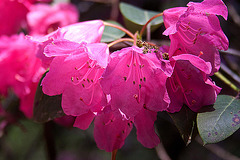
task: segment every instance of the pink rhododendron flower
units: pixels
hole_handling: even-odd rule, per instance
[[[47,56],[43,53],[46,46],[51,43],[55,40],[60,39],[64,39],[75,42],[80,43],[84,41],[84,42],[89,43],[96,43],[100,42],[104,28],[103,22],[100,20],[92,20],[94,21],[90,21],[82,22],[66,26],[59,29],[43,37],[30,37],[32,41],[33,41],[38,44],[38,48],[37,57],[38,57],[42,60],[45,67],[49,67],[50,64],[53,58],[52,56]]]
[[[28,11],[27,7],[22,3],[16,0],[1,0],[0,7],[1,12],[0,17],[0,36],[3,35],[11,35],[15,34],[20,31],[21,27],[25,26],[26,20],[26,15]]]
[[[50,69],[45,77],[42,82],[42,88],[44,93],[51,96],[56,95],[62,94],[62,107],[65,114],[75,116],[79,116],[89,112],[89,111],[96,112],[102,109],[102,104],[105,100],[105,97],[99,82],[99,78],[100,78],[107,65],[108,61],[108,56],[109,52],[108,49],[107,44],[101,43],[96,43],[88,44],[85,42],[78,43],[65,40],[56,40],[51,44],[47,45],[45,49],[45,55],[49,57],[55,57],[50,65]]]
[[[219,69],[220,65],[220,60],[219,53],[217,49],[222,50],[228,50],[228,40],[222,30],[218,19],[216,15],[220,15],[226,19],[228,13],[227,8],[224,3],[220,0],[205,0],[200,3],[194,3],[192,2],[188,3],[188,7],[180,7],[168,9],[163,12],[164,22],[166,29],[163,34],[165,35],[169,35],[171,42],[169,53],[170,57],[171,56],[176,53],[177,50],[181,50],[182,53],[197,55],[202,54],[201,58],[208,62],[211,62],[212,68],[211,75]]]
[[[161,62],[157,59],[156,55],[152,53],[143,54],[142,49],[135,46],[129,47],[113,53],[111,55],[111,60],[107,67],[106,71],[103,75],[103,79],[101,80],[101,84],[105,93],[111,95],[111,106],[113,110],[119,109],[125,114],[129,117],[133,117],[137,115],[141,109],[146,108],[153,111],[159,111],[166,110],[169,102],[168,96],[166,92],[166,87],[165,85],[167,77],[171,75],[171,73],[165,71],[171,70],[171,66],[163,61]]]
[[[73,5],[69,3],[60,3],[53,6],[51,6],[47,4],[41,4],[31,5],[30,10],[27,15],[27,20],[30,32],[30,35],[45,35],[52,32],[60,27],[75,23],[79,20],[77,8]]]
[[[11,88],[20,99],[20,110],[22,110],[27,117],[31,117],[32,115],[33,103],[34,97],[38,82],[44,70],[41,66],[41,60],[36,58],[36,45],[30,41],[26,39],[23,34],[15,35],[11,37],[7,37],[3,36],[0,39],[0,73],[1,71],[0,78],[0,93],[6,95],[8,90]]]
[[[208,76],[211,72],[211,66],[210,62],[205,62],[204,60],[197,56],[189,54],[182,54],[170,57],[171,64],[173,64],[174,70],[172,76],[168,78],[166,83],[167,89],[171,102],[167,110],[170,112],[179,112],[182,107],[184,103],[192,110],[196,112],[202,107],[208,105],[214,104],[216,98],[219,93],[221,89],[214,84]],[[160,49],[161,53],[167,53],[168,47],[165,46]]]

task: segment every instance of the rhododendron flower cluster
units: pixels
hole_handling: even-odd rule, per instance
[[[79,18],[78,16],[78,12],[75,6],[71,4],[67,3],[62,3],[51,6],[47,4],[40,4],[32,5],[30,6],[30,10],[27,15],[27,20],[30,32],[30,35],[44,35],[56,30],[58,27],[62,27],[77,22]]]
[[[36,2],[52,2],[49,0],[25,1],[5,0],[0,3],[1,13],[0,17],[1,21],[0,30],[0,63],[1,69],[0,82],[1,80],[0,89],[0,95],[8,96],[8,92],[11,90],[17,95],[20,100],[20,110],[30,119],[33,115],[33,103],[36,90],[40,79],[45,70],[42,66],[42,62],[36,56],[38,46],[34,43],[26,38],[23,33],[17,34],[21,29],[28,29],[25,31],[32,35],[38,35],[38,39],[42,33],[44,35],[58,28],[78,21],[78,13],[74,5],[68,4],[59,4],[54,6],[53,9],[47,4],[40,3],[34,4]],[[71,17],[66,19],[60,19],[59,16],[60,16]],[[15,14],[9,14],[14,10]]]
[[[27,117],[32,117],[33,107],[33,102],[35,94],[36,89],[41,76],[45,71],[41,65],[41,60],[36,57],[36,45],[29,40],[25,39],[24,34],[16,35],[9,37],[3,35],[0,39],[0,66],[1,70],[0,79],[1,80],[0,87],[0,94],[7,95],[9,89],[12,89],[15,93],[20,99],[20,109],[24,112]]]
[[[28,117],[32,117],[32,109],[28,109],[33,103],[34,94],[41,75],[48,69],[46,76],[42,79],[41,84],[43,93],[49,96],[62,95],[61,108],[67,116],[54,120],[66,126],[72,125],[85,131],[94,120],[94,137],[99,148],[111,152],[122,147],[126,138],[135,125],[138,141],[145,147],[152,148],[158,145],[160,141],[153,124],[157,118],[157,113],[161,111],[174,112],[180,111],[183,105],[188,106],[192,111],[197,112],[204,106],[214,104],[217,96],[221,90],[209,77],[220,69],[220,61],[219,50],[228,50],[228,40],[221,28],[217,15],[227,19],[227,8],[221,0],[205,0],[200,3],[189,2],[187,6],[168,9],[163,12],[163,18],[166,29],[163,34],[170,37],[170,46],[157,46],[151,43],[145,42],[137,38],[137,33],[132,35],[121,27],[114,27],[126,32],[131,38],[132,45],[110,53],[109,47],[114,43],[109,44],[101,42],[105,25],[110,25],[101,20],[94,20],[76,23],[78,19],[77,9],[69,4],[61,4],[51,7],[46,4],[31,4],[26,11],[20,11],[23,15],[15,26],[19,28],[20,22],[27,16],[27,22],[29,29],[29,36],[25,37],[21,34],[10,37],[0,37],[0,66],[1,70],[0,81],[0,94],[6,94],[10,87],[21,100],[21,109]],[[12,34],[13,28],[7,32],[7,35]],[[28,108],[22,106],[29,106]]]
[[[174,8],[165,10],[163,13],[164,22],[166,29],[163,34],[165,35],[169,35],[171,42],[169,49],[166,48],[161,52],[168,53],[170,61],[174,61],[174,71],[172,76],[168,80],[167,84],[168,92],[171,98],[171,102],[168,111],[173,112],[179,111],[184,103],[194,111],[198,111],[203,106],[212,104],[215,102],[217,95],[221,89],[214,84],[208,76],[211,75],[220,69],[220,58],[218,50],[227,50],[228,46],[228,40],[221,29],[218,18],[215,14],[220,15],[227,19],[227,9],[224,3],[219,0],[206,0],[200,3],[189,2],[187,7]]]

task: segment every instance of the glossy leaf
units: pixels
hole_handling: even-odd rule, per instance
[[[200,135],[204,143],[204,144],[215,143],[216,143],[225,139],[231,135],[240,128],[240,100],[235,98],[231,96],[223,95],[219,95],[213,107],[214,107],[215,110],[211,112],[198,113],[197,118],[197,125],[199,132]]]
[[[187,146],[190,142],[191,142],[194,130],[195,126],[196,128],[196,124],[195,122],[197,113],[196,113],[192,111],[186,106],[184,105],[180,111],[175,113],[169,113],[169,114],[173,121],[180,133],[182,138],[184,141]]]
[[[142,26],[145,25],[148,20],[152,17],[160,13],[158,12],[146,10],[144,10],[140,8],[133,6],[123,2],[121,2],[120,5],[120,11],[124,17],[124,21],[126,26],[130,31],[135,32],[141,30]],[[161,16],[155,19],[150,23],[151,27],[151,31],[153,31],[159,27],[163,22],[163,17]]]
[[[42,80],[45,76],[47,72],[46,72],[39,83],[36,93],[34,101],[34,105],[33,118],[36,122],[40,122],[41,123],[46,122],[65,115],[63,112],[61,105],[61,101],[62,97],[61,95],[54,96],[50,96],[46,95],[42,92],[42,88],[40,85]]]
[[[115,40],[119,39],[125,35],[125,32],[122,31],[113,27],[107,26],[105,26],[101,41],[102,42],[111,42]],[[106,22],[110,23],[120,26],[122,25],[117,22],[113,21],[107,21]]]

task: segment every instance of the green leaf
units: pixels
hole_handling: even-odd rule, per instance
[[[123,2],[121,2],[120,5],[120,11],[124,17],[124,21],[126,26],[130,31],[134,33],[137,31],[141,30],[142,26],[144,26],[149,19],[154,16],[160,13],[157,13],[159,12],[144,10],[142,9],[128,4]],[[163,18],[161,15],[160,17],[156,18],[150,23],[151,27],[151,31],[153,31],[157,29],[163,22]]]
[[[119,39],[125,35],[125,32],[124,32],[120,30],[109,26],[105,26],[101,41],[102,42],[111,42],[115,40]],[[114,24],[122,27],[121,24],[117,23],[119,22],[111,21],[106,21],[106,22]]]
[[[50,96],[46,95],[42,92],[42,88],[40,85],[42,80],[45,76],[47,72],[46,72],[39,83],[36,93],[34,101],[34,108],[33,115],[33,119],[37,122],[43,123],[65,115],[63,112],[61,105],[61,101],[62,97],[61,95],[54,96]]]
[[[196,113],[192,111],[186,106],[184,105],[180,111],[175,113],[169,113],[169,114],[173,121],[180,133],[182,138],[186,145],[188,145],[191,141],[193,136],[194,130],[195,126],[196,128],[195,122],[197,113]]]
[[[204,143],[204,144],[215,143],[216,143],[225,139],[231,135],[240,128],[240,100],[235,98],[231,96],[223,95],[219,95],[213,107],[214,107],[215,110],[211,112],[198,113],[197,118],[197,125],[199,132],[200,135]]]

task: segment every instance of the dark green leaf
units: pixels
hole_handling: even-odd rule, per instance
[[[103,34],[101,40],[101,42],[111,42],[115,40],[119,39],[125,35],[125,32],[124,32],[120,30],[109,26],[105,26]],[[120,26],[122,25],[117,22],[113,21],[107,21],[106,22],[110,23]]]
[[[212,143],[216,143],[225,139],[231,135],[237,130],[239,129],[240,125],[240,100],[235,98],[231,96],[223,95],[219,95],[214,105],[215,110],[211,112],[198,113],[197,118],[197,124],[200,135],[204,143],[205,144]]]
[[[144,10],[142,9],[128,4],[123,2],[121,2],[120,5],[120,10],[122,14],[124,17],[124,21],[126,26],[130,31],[135,32],[141,30],[142,26],[145,25],[148,20],[152,17],[160,13],[152,11]],[[159,17],[155,19],[150,23],[151,27],[151,31],[153,31],[159,27],[163,22],[163,19],[161,15],[160,17]]]
[[[198,114],[192,111],[186,106],[184,105],[180,111],[175,113],[169,113],[169,114],[173,121],[180,133],[182,138],[184,141],[187,146],[191,141],[193,134],[194,129],[196,125],[195,126],[196,115]]]
[[[40,81],[37,89],[34,101],[34,108],[33,119],[36,121],[41,123],[46,122],[65,115],[63,112],[61,105],[61,101],[62,97],[61,95],[54,96],[50,96],[46,95],[42,92],[42,87],[40,86],[41,82],[42,81]],[[44,78],[47,72],[43,75],[43,76],[41,80]]]

